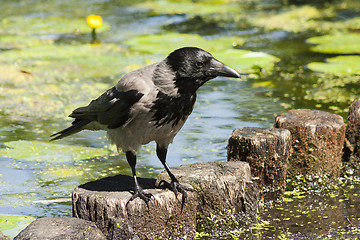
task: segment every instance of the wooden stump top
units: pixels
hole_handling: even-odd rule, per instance
[[[302,109],[295,109],[279,115],[275,119],[275,127],[288,129],[291,132],[293,153],[290,159],[290,175],[294,176],[300,173],[301,174],[309,176],[324,176],[339,177],[342,160],[342,149],[344,144],[345,132],[345,125],[342,117],[338,115],[318,110]]]
[[[315,133],[316,128],[327,128],[340,129],[344,127],[344,122],[342,117],[338,115],[318,110],[306,109],[295,109],[279,115],[275,119],[275,128],[284,128],[289,129],[285,126],[295,126],[300,125],[305,126],[310,128],[312,133]]]

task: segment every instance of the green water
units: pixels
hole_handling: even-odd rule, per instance
[[[311,45],[305,41],[310,37],[340,31],[345,25],[337,22],[356,18],[360,13],[360,4],[358,0],[318,1],[316,5],[311,5],[313,1],[295,1],[259,0],[233,1],[216,6],[220,1],[197,1],[191,2],[161,1],[25,1],[0,1],[0,72],[1,103],[0,115],[0,147],[5,148],[7,142],[23,140],[47,142],[51,134],[65,128],[72,121],[66,118],[72,109],[85,104],[116,83],[119,77],[129,71],[161,59],[164,55],[134,51],[123,42],[141,35],[175,33],[199,34],[206,39],[235,36],[246,41],[236,48],[271,54],[281,59],[272,70],[254,70],[241,81],[220,78],[210,81],[200,89],[194,111],[169,149],[168,160],[170,166],[206,161],[226,161],[226,147],[228,138],[234,128],[249,127],[272,127],[275,116],[292,108],[312,108],[337,113],[346,118],[348,106],[359,93],[358,86],[359,75],[341,76],[313,72],[305,66],[311,62],[322,62],[333,55],[310,52]],[[88,181],[115,174],[131,174],[123,153],[117,156],[111,147],[108,155],[89,159],[69,160],[52,162],[0,157],[0,214],[15,214],[39,217],[48,216],[71,215],[71,192],[73,188]],[[348,174],[339,188],[323,191],[304,191],[299,195],[289,195],[285,201],[265,208],[261,214],[259,224],[241,234],[229,233],[225,238],[244,237],[258,239],[273,237],[281,238],[352,237],[357,236],[360,219],[359,198],[360,188],[358,177]],[[154,143],[142,148],[136,169],[141,177],[153,177],[163,169],[155,154]],[[84,131],[71,137],[60,140],[59,144],[108,149],[105,133]],[[105,23],[98,31],[99,45],[89,45],[91,28],[81,24],[89,14],[101,14]],[[272,17],[278,15],[288,19],[282,24]],[[360,29],[360,25],[352,24],[354,33]],[[287,12],[293,12],[294,16],[280,15]]]

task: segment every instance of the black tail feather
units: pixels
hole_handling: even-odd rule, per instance
[[[51,141],[52,141],[60,139],[76,133],[82,130],[82,127],[91,122],[92,120],[83,119],[85,120],[75,119],[72,124],[73,125],[65,129],[50,136],[51,137],[55,137],[50,140]]]

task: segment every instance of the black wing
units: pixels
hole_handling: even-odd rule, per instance
[[[75,119],[70,127],[52,135],[51,137],[55,137],[50,140],[56,140],[73,134],[78,132],[84,129],[84,126],[93,121],[96,121],[101,124],[106,126],[110,129],[118,128],[127,122],[130,118],[130,110],[133,105],[141,99],[144,94],[136,90],[123,91],[119,91],[114,87],[108,90],[95,100],[91,101],[91,102],[88,106],[75,109],[69,116]]]

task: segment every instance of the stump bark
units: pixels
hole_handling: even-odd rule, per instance
[[[288,129],[291,132],[293,153],[290,159],[290,164],[289,173],[291,177],[301,174],[311,178],[316,176],[325,177],[338,177],[340,173],[342,161],[342,149],[344,144],[345,132],[345,125],[342,117],[338,115],[317,110],[301,109],[294,110],[291,110],[286,113],[279,115],[275,118],[275,127]]]
[[[356,101],[355,101],[350,105],[347,120],[346,139],[348,144],[345,144],[344,160],[349,161],[351,156],[356,162],[360,162],[360,108],[360,101],[358,100]]]
[[[148,205],[141,199],[136,199],[125,206],[131,195],[129,191],[133,187],[132,177],[120,175],[97,180],[80,186],[73,191],[73,213],[75,217],[95,222],[97,226],[106,235],[107,239],[194,239],[196,229],[214,234],[231,229],[235,226],[255,220],[258,210],[258,190],[251,180],[250,168],[247,162],[215,162],[211,163],[196,163],[171,169],[182,185],[192,186],[197,191],[187,191],[188,199],[183,207],[181,202],[182,194],[178,193],[177,199],[173,191],[165,189],[155,189],[155,179],[147,179],[139,178],[140,185],[153,195]],[[159,174],[157,185],[163,180],[170,181],[166,172]]]
[[[266,200],[275,200],[284,192],[286,185],[286,178],[288,166],[288,159],[291,153],[291,135],[289,131],[285,129],[265,128],[253,128],[246,127],[239,129],[235,129],[229,139],[227,148],[228,150],[228,161],[244,161],[250,163],[251,172],[252,176],[258,178],[258,186],[262,197]]]
[[[188,192],[188,202],[181,210],[181,194],[177,200],[173,192],[159,189],[155,189],[155,179],[150,179],[138,178],[140,185],[153,195],[148,205],[142,200],[138,198],[126,204],[132,195],[128,190],[133,188],[133,180],[131,176],[117,175],[119,176],[110,177],[87,183],[75,189],[72,194],[73,204],[73,216],[79,218],[95,222],[98,227],[106,235],[107,239],[179,239],[184,238],[193,239],[195,236],[197,200],[196,199],[196,193]]]
[[[256,184],[252,181],[250,168],[248,163],[244,162],[207,162],[205,163],[198,163],[172,168],[172,171],[181,183],[187,183],[196,189],[198,203],[197,212],[197,231],[209,233],[213,236],[221,237],[222,234],[229,231],[254,222],[258,213],[258,205],[259,199],[258,190]],[[170,181],[169,177],[164,171],[158,177],[157,183],[163,180]]]

